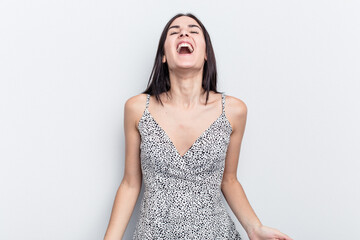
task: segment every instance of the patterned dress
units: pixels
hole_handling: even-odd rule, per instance
[[[167,134],[154,119],[148,110],[150,94],[147,95],[146,107],[138,125],[141,138],[140,148],[141,168],[143,176],[144,194],[141,202],[139,219],[136,225],[133,240],[144,240],[163,239],[169,240],[190,239],[194,240],[215,239],[224,239],[241,240],[240,235],[224,206],[221,197],[221,185],[225,162],[226,153],[232,128],[225,114],[225,96],[222,92],[222,113],[196,140],[184,155],[180,154]]]

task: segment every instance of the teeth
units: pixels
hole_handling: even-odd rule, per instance
[[[183,47],[188,47],[188,48],[192,54],[193,50],[193,49],[191,45],[187,43],[182,43],[178,45],[177,52],[179,52],[182,46]]]

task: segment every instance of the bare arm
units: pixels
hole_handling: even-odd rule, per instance
[[[241,185],[237,179],[237,168],[241,145],[242,140],[246,125],[247,109],[245,103],[240,100],[228,96],[229,100],[226,107],[229,117],[229,121],[232,120],[231,124],[232,124],[233,131],[230,138],[230,142],[228,147],[222,184],[222,191],[227,202],[237,218],[240,222],[248,234],[254,227],[262,225],[260,221],[257,217],[249,202]]]
[[[141,189],[142,179],[140,160],[140,136],[137,127],[137,120],[140,119],[139,113],[142,112],[142,107],[145,106],[145,100],[143,96],[138,95],[131,98],[125,103],[124,112],[125,152],[125,167],[123,179],[117,191],[113,206],[109,223],[103,240],[121,240],[123,236],[132,214]]]
[[[256,215],[247,198],[242,186],[237,178],[237,168],[241,145],[245,129],[247,116],[247,107],[245,103],[239,99],[228,96],[229,100],[226,107],[229,118],[233,128],[233,131],[231,135],[226,157],[222,185],[222,191],[227,202],[228,202],[229,206],[247,233],[251,240],[270,239],[286,239],[290,240],[291,238],[277,230],[264,226]]]

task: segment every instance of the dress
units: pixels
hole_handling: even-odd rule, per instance
[[[145,240],[164,239],[169,240],[190,239],[194,240],[215,239],[222,239],[241,240],[240,235],[224,206],[221,197],[221,185],[225,162],[226,153],[232,128],[225,114],[225,96],[222,92],[222,113],[195,141],[185,154],[181,156],[172,141],[167,134],[154,119],[148,109],[150,95],[148,94],[144,112],[137,126],[141,136],[140,150],[141,168],[143,176],[144,192],[140,207],[139,218],[133,236],[133,240]]]

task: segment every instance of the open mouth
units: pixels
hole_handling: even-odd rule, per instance
[[[182,43],[180,43],[177,48],[177,52],[180,54],[191,54],[194,50],[191,44],[184,42]]]

